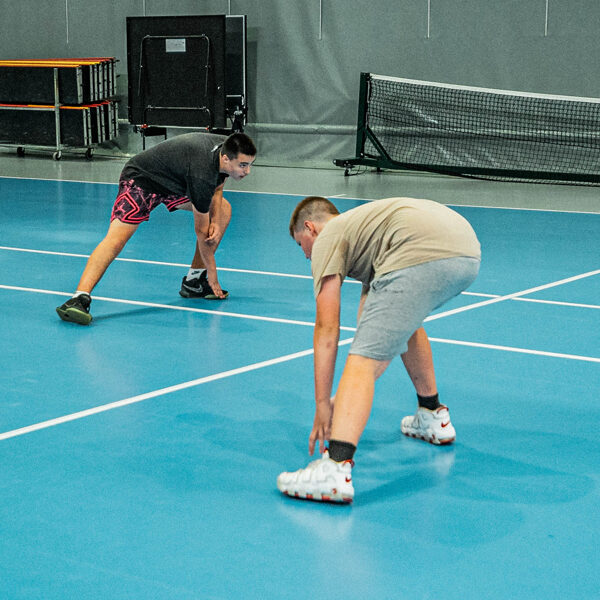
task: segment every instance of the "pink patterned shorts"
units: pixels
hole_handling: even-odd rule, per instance
[[[149,220],[150,212],[161,204],[165,205],[167,209],[171,212],[175,211],[180,205],[190,201],[188,197],[176,195],[163,196],[158,194],[146,192],[135,184],[134,180],[120,180],[118,194],[112,210],[111,218],[111,222],[115,219],[128,224],[138,224]]]

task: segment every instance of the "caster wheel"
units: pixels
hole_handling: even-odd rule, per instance
[[[56,161],[60,160],[62,157],[62,153],[61,151],[57,151],[53,153],[52,158]]]
[[[92,160],[93,156],[93,150],[90,148],[88,148],[85,153],[85,158],[88,160]]]
[[[25,155],[25,151],[24,147],[17,147],[16,152],[19,157],[23,157]]]

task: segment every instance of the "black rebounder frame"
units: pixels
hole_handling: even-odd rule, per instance
[[[211,131],[227,131],[227,119],[231,120],[233,130],[242,130],[246,117],[246,25],[245,16],[208,15],[183,17],[127,17],[129,121],[143,132],[167,127],[204,128]]]

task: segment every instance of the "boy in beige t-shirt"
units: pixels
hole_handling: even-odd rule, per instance
[[[314,337],[314,353],[316,414],[309,440],[309,451],[312,455],[317,441],[324,456],[298,471],[280,473],[277,484],[282,493],[297,497],[336,502],[351,502],[354,495],[351,474],[354,452],[368,419],[373,401],[374,383],[395,356],[400,355],[417,392],[418,406],[416,414],[402,419],[401,430],[405,435],[421,438],[434,444],[453,443],[455,435],[447,407],[439,403],[430,345],[422,323],[431,312],[468,287],[477,276],[480,260],[480,246],[474,231],[464,218],[444,205],[427,200],[393,198],[367,203],[340,215],[333,203],[321,197],[308,197],[297,205],[290,222],[290,233],[311,261],[317,310]],[[356,333],[334,400],[331,396],[338,341],[341,285],[347,275],[363,283]],[[327,439],[330,447],[323,448]]]

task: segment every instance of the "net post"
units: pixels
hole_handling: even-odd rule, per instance
[[[358,110],[356,144],[356,157],[363,157],[364,153],[365,143],[367,135],[367,117],[368,103],[370,84],[370,73],[362,72],[361,71]]]

